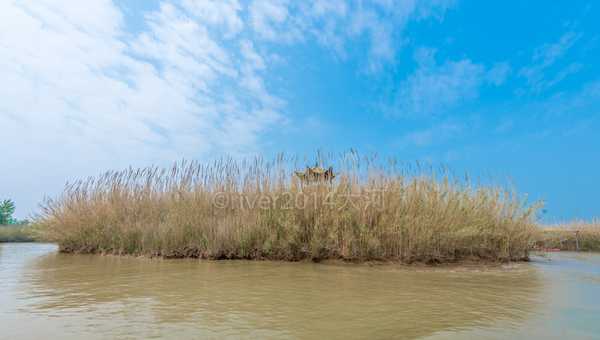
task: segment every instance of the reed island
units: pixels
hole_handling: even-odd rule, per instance
[[[468,260],[483,261],[525,261],[534,242],[537,230],[535,219],[538,204],[528,204],[515,193],[498,187],[477,185],[445,175],[408,173],[390,161],[380,162],[345,156],[334,162],[321,162],[316,166],[303,169],[297,160],[280,156],[272,162],[259,158],[249,161],[223,159],[207,164],[182,161],[170,168],[151,167],[107,172],[99,176],[67,184],[62,195],[45,201],[35,223],[47,240],[58,243],[61,252],[128,255],[173,258],[283,260],[394,261],[404,263],[444,263]]]

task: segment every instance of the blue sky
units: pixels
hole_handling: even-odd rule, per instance
[[[546,201],[545,221],[600,217],[600,134],[600,14],[600,5],[592,1],[394,1],[251,1],[168,0],[10,1],[0,3],[0,71],[4,84],[0,88],[0,123],[3,133],[3,164],[0,168],[0,195],[15,199],[20,218],[32,214],[43,197],[57,195],[67,180],[93,175],[108,169],[169,163],[182,158],[208,160],[224,154],[239,156],[285,152],[308,156],[318,149],[338,153],[353,148],[365,154],[376,152],[408,163],[417,161],[449,167],[455,173],[469,173],[471,177],[513,184],[532,199]]]

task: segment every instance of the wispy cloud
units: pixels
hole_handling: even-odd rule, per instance
[[[393,62],[406,37],[405,27],[409,22],[431,18],[441,20],[445,11],[455,3],[451,0],[403,1],[368,1],[348,2],[340,0],[328,1],[324,0],[306,1],[271,0],[254,0],[250,6],[250,15],[252,26],[258,37],[272,42],[289,43],[313,39],[317,40],[321,45],[331,49],[340,57],[346,57],[346,43],[357,39],[366,38],[369,43],[367,71],[378,71],[384,63]]]
[[[581,70],[582,65],[578,63],[570,63],[565,67],[559,70],[553,78],[550,74],[555,73],[550,70],[561,58],[563,58],[582,36],[580,33],[569,31],[561,36],[557,42],[545,44],[536,48],[533,54],[531,64],[524,67],[519,70],[519,75],[525,78],[529,87],[534,93],[538,93],[553,86],[568,76]]]
[[[245,25],[241,17],[242,7],[238,0],[204,0],[200,1],[194,0],[182,0],[182,8],[205,25],[209,25],[219,29],[226,34],[227,37],[232,37],[241,32]]]
[[[498,135],[511,134],[520,134],[545,137],[551,135],[558,138],[568,135],[573,131],[581,130],[581,127],[589,126],[591,122],[598,122],[600,117],[600,79],[585,83],[580,87],[538,99],[515,105],[510,105],[502,110],[503,116],[496,124],[494,130]]]
[[[284,100],[271,94],[264,84],[263,76],[266,66],[259,52],[239,34],[244,24],[237,1],[162,3],[159,9],[144,16],[144,30],[134,36],[125,31],[124,16],[112,1],[59,2],[42,0],[33,2],[0,2],[4,20],[0,24],[0,71],[2,75],[0,117],[6,156],[23,176],[0,176],[0,187],[9,192],[54,192],[70,177],[98,173],[101,169],[166,162],[182,158],[200,158],[215,152],[239,153],[254,152],[259,147],[261,134],[283,121]],[[56,174],[52,180],[43,176],[24,175],[27,163]],[[14,196],[23,203],[41,198]]]
[[[432,126],[428,128],[411,132],[403,136],[394,143],[398,147],[402,148],[411,147],[426,147],[438,143],[446,141],[458,135],[464,131],[464,125],[456,122],[443,122],[443,123]]]
[[[596,80],[584,84],[580,89],[566,93],[559,93],[546,100],[532,104],[529,110],[544,118],[548,121],[559,119],[570,121],[592,117],[600,117],[600,80]]]
[[[163,3],[158,11],[146,16],[147,30],[135,37],[128,37],[123,31],[122,16],[110,1],[89,2],[81,5],[58,5],[53,2],[40,1],[35,3],[5,4],[3,10],[12,14],[11,30],[16,33],[3,35],[3,43],[7,46],[2,55],[2,73],[13,81],[10,87],[3,86],[3,97],[12,99],[4,102],[3,112],[18,112],[21,122],[39,138],[48,139],[47,148],[61,148],[72,129],[63,130],[67,120],[79,127],[81,149],[100,147],[93,141],[102,139],[102,147],[120,151],[111,155],[128,159],[127,150],[135,150],[137,160],[146,154],[153,159],[160,153],[172,154],[195,155],[221,148],[221,141],[226,140],[232,152],[252,147],[256,135],[232,133],[226,124],[232,120],[244,120],[250,125],[265,127],[276,120],[281,102],[264,94],[256,68],[249,72],[246,65],[256,63],[256,58],[248,59],[243,51],[224,47],[212,29],[225,29],[230,35],[239,30],[239,20],[235,18],[236,9],[216,2],[211,15],[209,3],[203,3],[204,13],[197,5],[191,16],[174,5]],[[223,13],[224,7],[231,19],[216,19],[214,13]],[[89,6],[96,7],[93,14],[83,11]],[[228,112],[227,107],[236,107],[237,112]],[[103,138],[108,132],[112,137],[108,142]],[[22,98],[35,98],[25,104]],[[196,15],[213,19],[199,20]]]
[[[511,73],[512,69],[509,63],[505,62],[500,62],[495,64],[491,67],[487,73],[487,81],[492,84],[498,86],[503,84]]]
[[[418,65],[415,71],[406,78],[400,85],[392,105],[388,110],[393,116],[408,117],[418,117],[440,115],[457,106],[478,97],[480,89],[484,84],[499,85],[503,83],[510,69],[506,63],[498,64],[489,69],[482,64],[475,63],[469,59],[451,60],[438,64],[435,57],[436,51],[432,49],[422,48],[415,53],[415,59]]]

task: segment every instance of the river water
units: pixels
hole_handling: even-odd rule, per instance
[[[532,262],[501,266],[415,267],[392,265],[288,263],[281,262],[169,260],[106,256],[58,254],[55,244],[0,244],[0,339],[32,339],[49,338],[64,339],[163,338],[186,339],[190,338],[307,339],[394,339],[428,338],[432,339],[497,338],[550,339],[555,338],[600,339],[600,254],[553,253],[545,257],[534,256]]]

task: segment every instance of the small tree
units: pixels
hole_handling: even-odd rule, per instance
[[[3,225],[10,224],[14,223],[14,220],[12,216],[15,210],[15,205],[13,201],[9,200],[5,200],[0,202],[0,225]]]

